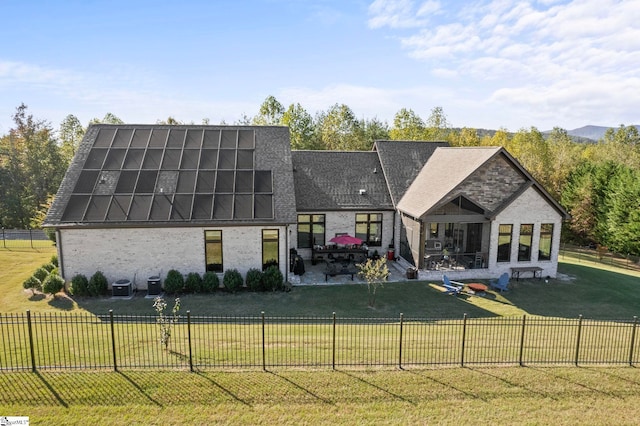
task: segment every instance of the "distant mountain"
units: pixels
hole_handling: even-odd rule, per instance
[[[571,130],[567,130],[568,135],[572,136],[577,142],[596,142],[604,137],[606,131],[612,127],[606,127],[600,126],[588,125],[575,129]],[[631,127],[636,127],[640,132],[640,125],[630,126]],[[548,135],[551,131],[546,131],[542,134]],[[617,129],[619,127],[613,127],[613,130]]]

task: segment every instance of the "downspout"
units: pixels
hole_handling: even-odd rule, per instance
[[[58,257],[58,266],[60,274],[61,277],[66,280],[64,268],[64,261],[62,247],[62,240],[61,233],[58,227],[55,231],[56,233],[56,246]]]
[[[290,255],[291,257],[290,248],[290,234],[289,225],[287,224],[285,225],[286,239],[285,256],[286,260],[285,267],[285,282],[290,283],[289,279],[291,260]]]

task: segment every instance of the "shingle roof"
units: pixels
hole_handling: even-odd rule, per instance
[[[498,147],[448,148],[441,147],[436,149],[406,192],[398,204],[398,209],[416,218],[420,217],[426,212],[440,202],[478,168],[502,149]]]
[[[361,209],[392,209],[393,207],[379,160],[378,155],[374,152],[302,151],[292,151],[297,207],[298,211],[315,211]]]
[[[89,128],[67,172],[45,222],[45,226],[111,226],[171,223],[176,224],[249,223],[291,223],[296,221],[296,217],[289,133],[287,127],[235,126],[100,125],[94,125]]]
[[[404,194],[435,150],[436,148],[449,146],[447,142],[427,142],[405,141],[375,141],[374,150],[378,153],[388,185],[392,200],[395,206],[398,204]]]

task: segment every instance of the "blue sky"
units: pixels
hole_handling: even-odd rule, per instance
[[[377,118],[391,124],[400,108],[410,108],[426,120],[434,106],[442,107],[452,126],[516,130],[533,126],[545,131],[555,126],[570,129],[589,124],[608,126],[640,124],[640,3],[636,0],[552,0],[530,1],[488,0],[467,1],[353,0],[171,1],[102,0],[28,1],[0,0],[3,18],[0,31],[0,136],[12,127],[11,116],[23,101],[36,118],[48,120],[55,129],[66,115],[75,114],[85,126],[90,119],[112,113],[129,123],[153,123],[171,116],[183,122],[233,123],[244,115],[253,116],[266,97],[273,94],[284,106],[298,102],[313,115],[338,103],[348,105],[359,118]]]

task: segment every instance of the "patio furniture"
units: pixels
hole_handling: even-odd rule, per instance
[[[325,278],[325,282],[327,282],[329,276],[344,275],[350,275],[353,282],[354,275],[358,273],[355,267],[350,264],[345,265],[338,263],[327,262],[326,268],[324,272]]]
[[[459,295],[464,285],[463,283],[449,280],[449,278],[445,275],[442,276],[443,286],[448,294],[452,294]]]
[[[311,261],[313,266],[319,261],[325,261],[339,257],[347,258],[355,262],[363,262],[368,256],[368,250],[363,248],[338,248],[334,246],[312,246],[312,256]]]
[[[487,285],[480,283],[470,283],[465,286],[470,290],[471,294],[484,295],[484,294],[488,289]]]
[[[508,289],[509,279],[509,275],[505,272],[500,276],[498,280],[491,280],[490,283],[490,287],[497,290],[501,292],[503,291],[507,291]]]
[[[528,272],[532,272],[534,278],[542,279],[542,274],[543,268],[536,266],[530,266],[526,267],[511,267],[511,278],[515,278],[518,282],[521,275]]]

